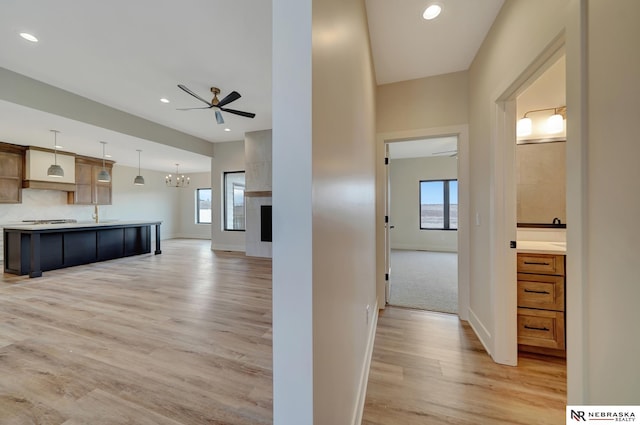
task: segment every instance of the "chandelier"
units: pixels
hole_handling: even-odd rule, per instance
[[[169,174],[165,176],[165,180],[166,186],[171,187],[187,187],[190,182],[190,178],[185,176],[184,174],[180,175],[179,172],[179,164],[175,164],[176,166],[176,171],[175,176]]]

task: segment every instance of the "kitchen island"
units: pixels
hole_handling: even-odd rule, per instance
[[[161,254],[160,243],[160,231],[161,221],[119,220],[118,221],[50,224],[28,224],[8,225],[3,228],[4,248],[4,273],[23,275],[28,274],[31,278],[43,276],[41,272],[62,268],[142,254],[151,253],[151,226],[155,226],[155,254]]]

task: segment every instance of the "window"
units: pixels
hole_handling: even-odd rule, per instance
[[[436,180],[432,181],[420,181],[420,229],[436,230],[457,230],[458,226],[458,184],[457,180]]]
[[[212,192],[210,188],[200,188],[196,190],[196,223],[201,224],[211,224],[212,213],[211,198]]]
[[[224,230],[231,231],[245,231],[245,206],[244,202],[245,180],[245,171],[240,171],[236,172],[224,172]]]

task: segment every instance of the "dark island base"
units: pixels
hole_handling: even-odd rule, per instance
[[[160,243],[160,222],[141,225],[117,225],[75,228],[32,230],[4,229],[4,272],[9,273],[23,275],[29,274],[31,278],[42,276],[42,272],[52,270],[137,255],[151,253],[151,224],[155,225],[156,235],[155,254],[161,254]]]

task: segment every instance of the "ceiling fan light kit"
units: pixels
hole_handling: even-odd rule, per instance
[[[225,112],[249,118],[254,118],[256,113],[253,113],[237,110],[225,108],[224,106],[239,99],[241,96],[238,92],[233,91],[226,96],[220,101],[217,96],[221,92],[219,88],[215,87],[211,87],[210,90],[213,94],[213,98],[210,102],[201,97],[183,84],[178,84],[179,88],[207,105],[206,107],[182,108],[177,108],[178,110],[209,109],[216,108],[215,113],[215,119],[218,124],[224,124],[224,120],[222,112]]]

